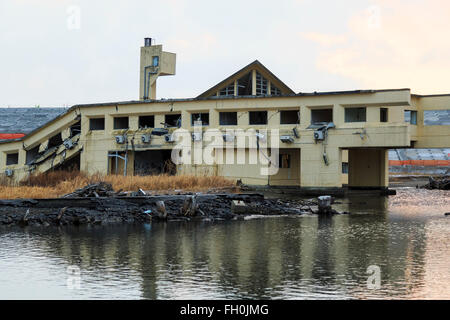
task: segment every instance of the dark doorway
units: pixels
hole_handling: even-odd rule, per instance
[[[172,162],[171,157],[171,150],[149,150],[147,151],[140,151],[135,153],[134,167],[134,171],[135,175],[154,175],[163,174],[176,175],[176,165]]]

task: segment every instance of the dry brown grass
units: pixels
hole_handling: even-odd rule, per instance
[[[212,189],[229,188],[234,186],[233,182],[222,177],[170,176],[166,175],[148,176],[133,176],[105,175],[95,174],[89,176],[83,173],[75,171],[55,171],[42,174],[33,175],[16,185],[11,185],[4,181],[0,181],[0,199],[7,199],[32,198],[38,199],[59,197],[65,194],[70,193],[89,184],[104,181],[112,184],[114,190],[132,191],[136,191],[140,188],[147,191],[169,191],[173,190],[194,191],[206,191]]]

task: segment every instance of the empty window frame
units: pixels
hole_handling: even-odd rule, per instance
[[[357,108],[345,108],[345,122],[366,122],[366,107],[359,107]]]
[[[219,96],[234,96],[234,90],[235,86],[234,85],[234,81],[233,83],[219,91]]]
[[[219,124],[222,125],[226,126],[227,125],[237,125],[237,112],[220,112],[219,115]]]
[[[129,118],[127,117],[114,117],[114,121],[113,126],[114,129],[128,129],[129,127]]]
[[[89,129],[92,130],[104,130],[105,128],[105,119],[103,118],[93,118],[89,119]]]
[[[237,95],[240,96],[251,95],[252,93],[252,71],[241,78],[237,81]]]
[[[271,95],[281,95],[281,90],[276,87],[271,83],[271,87],[270,92]]]
[[[167,126],[168,127],[176,127],[181,128],[182,118],[181,114],[166,114],[165,117],[165,123]]]
[[[27,151],[26,152],[26,163],[27,165],[32,163],[39,155],[39,149],[40,145],[38,144],[37,146]]]
[[[60,146],[63,142],[61,133],[59,133],[54,136],[53,136],[49,139],[48,146],[49,149],[55,147]]]
[[[388,122],[388,108],[380,108],[380,122]]]
[[[202,124],[200,125],[205,126],[209,126],[209,113],[194,113],[192,114],[191,115],[191,124],[192,126],[196,125],[197,120],[198,121],[201,121]]]
[[[264,78],[261,74],[257,73],[256,74],[256,95],[267,95],[268,93],[268,80]]]
[[[300,122],[299,115],[299,111],[297,110],[291,110],[287,111],[280,111],[280,124],[299,124]]]
[[[333,111],[330,107],[330,109],[312,109],[311,112],[311,121],[312,125],[314,123],[327,122],[325,123],[333,122]]]
[[[8,153],[6,156],[6,165],[14,165],[18,164],[18,158],[19,154],[17,153]]]
[[[154,115],[149,115],[151,116],[139,116],[139,128],[154,128],[155,120]]]
[[[280,153],[279,156],[279,168],[291,168],[291,155],[289,154],[284,154]]]
[[[267,125],[267,111],[250,111],[249,114],[249,124],[252,125]]]
[[[404,114],[405,122],[407,122],[413,125],[417,125],[417,111],[409,110],[405,110]]]

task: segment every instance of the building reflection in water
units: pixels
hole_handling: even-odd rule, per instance
[[[352,212],[352,214],[329,217],[309,216],[255,219],[251,220],[209,223],[155,223],[151,225],[88,227],[52,229],[31,229],[27,230],[40,240],[40,244],[52,255],[64,258],[68,264],[79,265],[92,283],[100,287],[110,285],[116,290],[125,292],[134,288],[138,291],[131,294],[136,298],[156,299],[273,298],[289,299],[322,298],[422,297],[438,289],[437,278],[425,270],[438,262],[442,269],[449,264],[448,258],[443,265],[441,253],[437,262],[433,257],[436,237],[433,230],[441,234],[449,234],[450,224],[443,227],[434,226],[425,220],[388,216],[387,211],[388,203],[386,198],[361,199],[361,198],[339,200],[338,209]],[[366,270],[371,264],[381,267],[381,290],[369,290],[366,285],[367,277]],[[447,242],[447,258],[449,241],[441,236],[438,241]],[[447,289],[450,277],[445,279]],[[429,288],[430,283],[436,287]]]

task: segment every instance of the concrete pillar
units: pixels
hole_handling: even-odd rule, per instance
[[[379,123],[380,121],[380,107],[367,107],[366,110],[366,122],[375,123]]]
[[[129,129],[132,130],[137,130],[139,127],[139,117],[137,116],[129,116]]]
[[[345,109],[342,105],[338,104],[335,104],[333,107],[333,123],[337,126],[343,125],[345,122],[345,117],[344,119],[345,113]]]
[[[160,124],[165,122],[165,118],[164,114],[155,114],[155,128],[162,128],[165,126],[162,124]]]
[[[310,125],[311,123],[311,112],[310,108],[306,107],[305,105],[301,105],[300,108],[300,129],[304,129]]]
[[[253,70],[252,73],[252,95],[256,95],[256,70]]]

